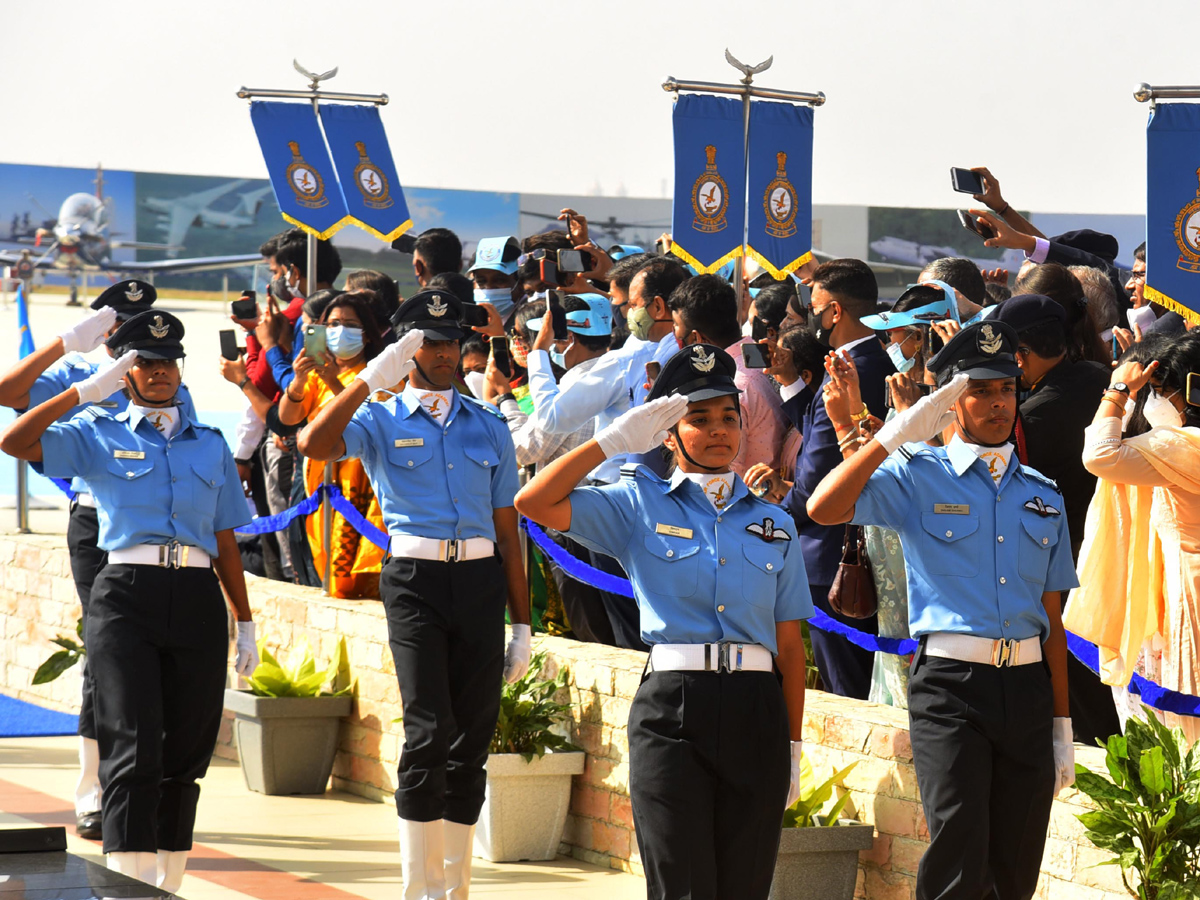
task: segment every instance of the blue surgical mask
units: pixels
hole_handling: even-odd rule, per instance
[[[912,369],[916,362],[915,357],[911,359],[905,356],[902,348],[902,344],[898,343],[890,343],[885,349],[895,368],[898,373],[905,373]]]
[[[363,329],[354,327],[336,325],[327,327],[326,334],[326,343],[329,350],[336,358],[343,360],[350,359],[360,354],[364,349]]]
[[[475,303],[489,303],[495,307],[501,318],[505,318],[513,307],[511,288],[501,288],[487,289],[475,288],[473,292]]]
[[[548,354],[553,364],[566,371],[567,366],[565,360],[565,355],[573,345],[573,340],[568,344],[567,348],[560,352],[556,347],[552,345],[548,352]]]

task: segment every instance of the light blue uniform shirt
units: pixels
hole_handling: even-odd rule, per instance
[[[1052,481],[1012,458],[997,487],[983,461],[957,437],[944,449],[913,444],[896,451],[873,473],[855,507],[853,523],[888,527],[898,532],[903,545],[908,585],[910,632],[914,638],[936,632],[964,633],[994,639],[1048,638],[1049,624],[1042,600],[1043,591],[1065,591],[1078,586],[1061,495]]]
[[[184,409],[180,409],[180,425],[169,440],[134,408],[114,415],[93,405],[66,423],[51,424],[41,439],[45,474],[52,477],[82,476],[96,499],[99,519],[99,547],[107,552],[144,544],[165,544],[173,541],[202,548],[211,555],[217,555],[216,532],[246,524],[251,519],[233,458],[221,431],[199,423]]]
[[[641,637],[647,644],[672,643],[690,644],[729,641],[760,644],[777,653],[775,623],[809,618],[813,611],[803,559],[791,518],[783,508],[752,496],[740,478],[736,478],[729,503],[718,512],[706,498],[702,488],[677,471],[666,481],[643,465],[624,466],[617,484],[576,488],[571,494],[571,537],[587,547],[618,559],[628,573],[640,613]]]
[[[554,382],[548,354],[544,351],[530,351],[528,358],[529,381],[539,380],[539,401],[533,410],[533,418],[538,428],[553,435],[578,431],[587,422],[595,419],[594,431],[598,432],[622,414],[645,399],[646,364],[654,360],[663,365],[679,348],[673,333],[656,342],[642,341],[631,336],[621,348],[604,354],[590,370],[563,391]],[[623,455],[608,459],[589,474],[592,479],[611,484],[619,479]]]
[[[101,363],[91,361],[77,353],[68,353],[39,376],[29,391],[29,405],[30,409],[54,397],[88,378],[101,368]],[[95,405],[114,414],[125,411],[129,405],[129,400],[120,389]],[[198,419],[190,393],[185,386],[181,384],[176,395],[176,401],[192,419]],[[91,493],[90,489],[82,478],[76,477],[71,480],[71,489],[76,493]],[[68,421],[85,409],[85,404],[72,408],[57,420],[60,422]]]
[[[361,458],[377,497],[388,532],[440,540],[496,539],[493,510],[513,506],[518,480],[514,446],[504,417],[493,407],[455,393],[444,423],[434,420],[420,404],[416,391],[407,390],[382,402],[367,401],[357,411],[343,434],[346,447],[344,458]]]

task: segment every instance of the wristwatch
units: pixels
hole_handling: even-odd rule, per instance
[[[1121,382],[1110,385],[1104,389],[1104,392],[1113,391],[1125,394],[1126,396],[1130,395],[1130,389],[1126,383]]]

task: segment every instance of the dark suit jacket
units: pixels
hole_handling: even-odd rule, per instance
[[[1153,323],[1143,330],[1143,335],[1154,334],[1165,336],[1172,336],[1185,333],[1187,329],[1187,322],[1180,314],[1168,310]]]
[[[1065,360],[1044,376],[1035,389],[1020,406],[1020,416],[1023,424],[1029,465],[1057,483],[1062,494],[1074,556],[1082,542],[1087,509],[1095,492],[1096,478],[1085,469],[1082,462],[1084,430],[1093,419],[1104,389],[1108,385],[1111,371],[1098,363],[1085,361],[1074,363]]]
[[[795,482],[783,502],[795,521],[809,581],[813,585],[831,585],[840,562],[845,525],[823,526],[811,521],[806,510],[806,503],[820,481],[842,461],[834,429],[828,417],[823,400],[823,387],[828,379],[827,373],[819,387],[805,398],[806,391],[784,404],[784,411],[794,422],[798,421],[803,438],[795,466]],[[873,337],[847,351],[858,370],[862,397],[870,412],[882,420],[886,415],[886,377],[896,371],[878,340]]]

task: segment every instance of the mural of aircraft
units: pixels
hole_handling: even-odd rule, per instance
[[[248,182],[244,179],[238,179],[211,189],[169,199],[150,197],[143,199],[142,205],[158,215],[158,231],[165,233],[169,247],[166,254],[173,259],[182,247],[188,231],[193,227],[236,228],[253,226],[264,198],[272,190],[270,185],[240,194],[235,208],[230,211],[213,210],[210,205]]]

